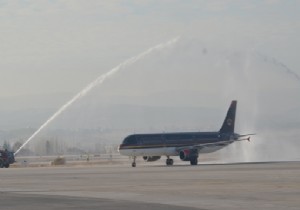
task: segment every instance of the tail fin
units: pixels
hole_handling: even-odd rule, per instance
[[[234,133],[235,119],[236,111],[237,101],[235,100],[233,100],[227,112],[227,114],[222,126],[220,130],[220,133]]]

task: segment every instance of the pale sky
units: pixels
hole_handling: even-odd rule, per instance
[[[191,124],[204,129],[197,122],[216,128],[223,117],[231,100],[235,99],[239,101],[238,128],[239,132],[260,132],[259,138],[266,140],[299,139],[300,78],[299,50],[300,46],[300,0],[102,0],[0,0],[0,101],[1,129],[24,127],[38,127],[57,109],[96,78],[128,59],[160,43],[164,43],[175,37],[180,36],[179,41],[172,48],[153,53],[115,75],[83,100],[73,105],[53,125],[63,129],[63,125],[77,127],[103,127],[114,128],[119,124],[127,126],[127,118],[118,118],[127,115],[118,109],[116,118],[113,111],[111,119],[104,118],[111,115],[104,109],[98,107],[107,101],[117,104],[127,104],[168,107],[176,106],[189,107],[211,107],[221,111],[215,114],[215,121],[206,121],[201,118],[188,119],[189,125],[182,118],[188,109],[182,109],[182,113],[177,112],[165,121],[155,119],[148,122],[145,113],[140,113],[137,127],[130,125],[133,132],[140,125],[152,127],[156,125],[159,132],[163,129],[157,121],[164,125],[169,125],[184,128]],[[281,148],[279,143],[278,150],[272,150],[276,158]],[[261,149],[270,148],[273,144],[266,144]],[[291,130],[284,130],[278,134],[278,128]],[[257,151],[254,143],[251,151]],[[287,153],[292,148],[299,148],[292,144]],[[263,132],[269,134],[263,139]],[[164,113],[156,113],[157,117]],[[194,118],[195,113],[189,118]],[[300,154],[296,149],[295,154]]]
[[[299,53],[300,45],[300,0],[251,0],[247,1],[233,0],[148,0],[112,0],[108,1],[90,0],[0,0],[0,57],[0,97],[68,92],[74,94],[79,91],[98,76],[116,66],[121,62],[143,51],[152,46],[178,36],[183,40],[191,39],[210,44],[217,45],[224,49],[251,50],[259,52],[279,61],[300,75]]]

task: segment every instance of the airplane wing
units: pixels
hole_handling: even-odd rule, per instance
[[[189,146],[181,147],[176,148],[177,151],[180,151],[184,149],[196,149],[200,150],[207,147],[208,147],[225,146],[230,144],[234,142],[240,141],[244,141],[246,140],[250,142],[250,136],[248,135],[241,135],[238,137],[249,136],[248,138],[243,138],[228,140],[224,141],[220,141],[211,143],[206,143]],[[255,134],[250,134],[253,135]]]

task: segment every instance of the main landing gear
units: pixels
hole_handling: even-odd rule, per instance
[[[169,166],[173,165],[173,161],[174,163],[173,159],[170,159],[169,156],[167,156],[166,163],[167,166]]]
[[[191,159],[190,160],[190,164],[193,165],[197,165],[198,163],[198,158],[196,157]]]

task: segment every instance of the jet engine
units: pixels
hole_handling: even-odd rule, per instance
[[[185,150],[181,150],[179,153],[180,159],[183,161],[189,161],[194,160],[198,158],[198,153],[197,149],[183,149]]]
[[[162,157],[160,156],[143,156],[143,159],[147,162],[153,162],[158,160]]]

